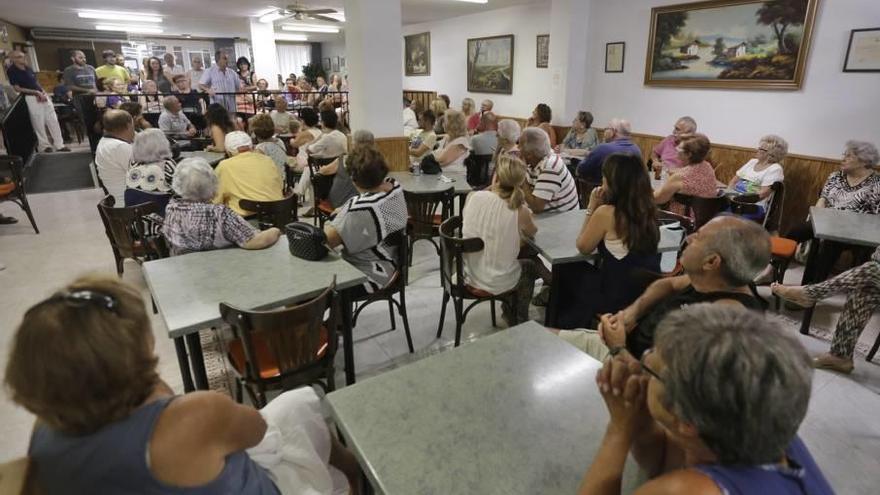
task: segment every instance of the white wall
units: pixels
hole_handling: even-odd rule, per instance
[[[337,57],[346,57],[346,49],[344,36],[340,36],[340,39],[328,42],[321,42],[322,61],[318,61],[323,64],[323,59],[327,58],[331,58],[331,69],[328,73],[328,78],[332,71],[332,62]],[[340,70],[340,73],[346,73],[346,70]]]
[[[431,31],[431,76],[403,77],[403,88],[409,90],[428,90],[449,95],[455,108],[460,108],[461,100],[466,97],[471,97],[479,104],[480,100],[487,98],[494,100],[496,112],[502,115],[528,117],[537,103],[550,101],[550,69],[536,69],[536,35],[550,33],[550,2],[541,2],[536,4],[501,9],[434,22],[403,26],[404,35]],[[507,34],[514,34],[514,62],[513,95],[508,95],[467,92],[467,80],[466,39]],[[400,70],[403,75],[403,59],[400,60]]]
[[[846,139],[863,139],[880,145],[880,73],[843,73],[842,68],[851,29],[880,26],[880,0],[821,0],[812,38],[812,43],[802,88],[797,91],[681,89],[651,87],[643,85],[651,7],[675,3],[669,0],[594,0],[589,27],[593,69],[590,86],[585,88],[585,101],[589,102],[598,126],[603,126],[612,116],[629,118],[637,132],[661,135],[668,134],[678,116],[689,114],[697,120],[700,130],[719,143],[756,147],[760,135],[775,132],[790,142],[790,152],[828,157],[840,157]],[[624,74],[604,74],[604,58],[605,42],[626,41]]]

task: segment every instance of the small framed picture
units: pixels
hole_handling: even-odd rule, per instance
[[[329,72],[331,69],[331,60],[328,56],[328,58],[323,58],[322,65],[324,71]]]
[[[340,70],[340,56],[339,58],[338,56],[333,58],[332,63],[332,71],[335,72],[339,72]]]
[[[880,27],[876,28],[858,29],[851,30],[843,71],[846,72],[880,72]]]
[[[346,61],[345,57],[340,57],[340,69],[345,69],[346,67]]]
[[[536,36],[536,68],[548,68],[550,34]]]
[[[625,42],[612,42],[606,44],[605,71],[607,73],[622,73],[624,70],[625,48]]]

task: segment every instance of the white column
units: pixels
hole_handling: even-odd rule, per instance
[[[588,25],[591,2],[586,0],[552,0],[551,11],[549,67],[551,78],[551,93],[553,97],[552,106],[555,125],[569,125],[579,110],[587,110],[586,89],[590,83],[589,70],[591,62],[590,55],[591,49],[588,45]]]
[[[345,0],[345,30],[350,106],[351,126],[352,130],[369,129],[377,137],[403,136],[402,111],[402,55],[401,7],[400,0]]]
[[[279,69],[274,33],[274,27],[272,23],[262,23],[256,18],[249,18],[251,47],[254,59],[253,66],[255,73],[255,80],[261,78],[268,80],[270,89],[278,89],[277,76]],[[234,61],[230,61],[230,65],[234,66]]]

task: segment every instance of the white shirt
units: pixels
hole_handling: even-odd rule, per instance
[[[403,109],[402,115],[403,119],[404,135],[408,136],[410,135],[419,129],[419,126],[416,114],[411,108],[407,107]]]
[[[96,150],[95,161],[97,174],[110,195],[114,196],[116,208],[124,206],[124,193],[126,186],[127,173],[130,166],[132,151],[132,144],[114,137],[106,136],[101,138]]]
[[[518,223],[518,211],[510,209],[506,201],[502,199],[495,193],[488,190],[472,193],[468,198],[463,211],[463,221],[462,234],[464,238],[479,237],[484,241],[484,250],[474,253],[468,253],[464,255],[466,283],[472,286],[497,295],[516,287],[520,276],[521,267],[517,259],[520,248],[520,237]]]
[[[745,194],[758,194],[761,188],[771,186],[776,182],[782,182],[784,178],[784,173],[780,164],[772,164],[760,171],[756,171],[755,168],[758,163],[758,159],[751,159],[736,172],[738,179],[734,187],[739,192]],[[766,209],[771,196],[757,203]]]
[[[464,161],[468,156],[471,149],[470,141],[467,136],[462,136],[449,141],[448,142],[448,136],[443,138],[438,149],[434,151],[435,157],[439,156],[446,148],[451,146],[460,145],[466,148],[466,151],[463,153],[456,159],[450,163],[442,167],[442,172],[451,172],[466,173],[466,168],[464,165]]]
[[[188,128],[192,126],[192,124],[182,110],[175,115],[169,111],[165,110],[160,114],[158,121],[158,126],[160,130],[175,137],[185,135]]]
[[[346,153],[348,141],[346,135],[335,129],[327,133],[324,133],[313,142],[306,147],[308,155],[319,158],[328,158],[337,157]]]

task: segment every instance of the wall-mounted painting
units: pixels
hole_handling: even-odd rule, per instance
[[[512,94],[513,65],[514,57],[514,35],[502,35],[467,40],[467,88],[469,92],[491,93]]]
[[[653,8],[652,13],[644,82],[648,85],[687,87],[798,89],[802,82],[818,0],[712,0],[702,2],[682,4]]]
[[[548,68],[549,56],[549,50],[550,34],[546,35],[537,35],[536,40],[536,68]]]
[[[335,72],[339,72],[340,70],[340,57],[336,56],[338,57],[333,57],[332,62],[332,71]]]
[[[404,54],[405,76],[425,76],[430,75],[430,62],[431,58],[430,51],[430,32],[425,32],[404,37]]]
[[[323,58],[322,65],[323,68],[325,72],[330,72],[331,70],[331,60],[328,56],[327,58]]]
[[[880,28],[872,28],[868,29],[856,29],[851,31],[849,42],[844,64],[844,72],[880,72]]]

